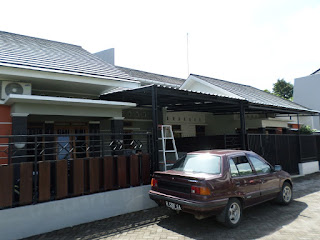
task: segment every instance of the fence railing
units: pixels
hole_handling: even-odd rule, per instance
[[[135,132],[133,133],[117,133],[89,134],[48,134],[26,135],[20,135],[0,136],[0,163],[13,163],[30,161],[53,160],[72,159],[88,157],[101,157],[120,154],[131,155],[132,153],[141,152],[149,153],[151,150],[151,132]]]
[[[144,133],[116,134],[79,134],[57,135],[38,135],[0,136],[1,146],[6,148],[0,154],[2,162],[6,161],[6,164],[0,165],[0,209],[49,201],[106,191],[130,187],[138,186],[150,183],[150,170],[151,154],[150,143],[151,135],[148,131]]]

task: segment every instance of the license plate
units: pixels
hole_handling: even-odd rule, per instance
[[[178,204],[166,201],[166,206],[174,210],[181,210],[181,206]]]

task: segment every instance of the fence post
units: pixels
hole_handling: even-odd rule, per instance
[[[279,164],[278,155],[277,139],[277,135],[274,135],[275,139],[275,151],[276,159],[276,163]]]
[[[34,190],[33,203],[35,204],[37,203],[38,187],[37,188],[38,180],[38,174],[37,159],[38,155],[37,148],[37,136],[34,136],[35,140],[34,138],[35,147],[34,160]]]
[[[153,126],[152,145],[152,168],[153,166],[152,172],[159,170],[159,161],[158,142],[158,100],[157,87],[158,86],[154,85],[152,87],[152,118]]]
[[[260,149],[261,153],[264,158],[264,149],[262,143],[262,134],[259,135]]]
[[[245,107],[243,102],[241,102],[240,105],[240,134],[241,144],[241,148],[244,150],[246,150],[246,144],[245,140],[246,130],[245,111]]]
[[[101,154],[102,156],[100,157],[104,158],[104,134],[100,135],[101,139]]]

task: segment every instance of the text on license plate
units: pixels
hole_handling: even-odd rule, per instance
[[[174,210],[181,210],[181,206],[178,204],[166,201],[166,206]]]

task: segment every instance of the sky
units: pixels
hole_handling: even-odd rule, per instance
[[[254,0],[194,1],[182,0],[158,1],[148,0],[144,1],[134,0],[94,0],[88,1],[76,0],[57,0],[53,1],[35,0],[0,0],[1,5],[0,24],[0,31],[4,31],[79,45],[90,52],[94,53],[110,48],[115,48],[115,65],[176,77],[185,78],[191,73],[230,81],[253,86],[263,90],[267,89],[271,90],[273,85],[277,80],[283,78],[293,84],[295,78],[306,76],[320,68],[320,33],[319,29],[320,17],[320,0]]]

